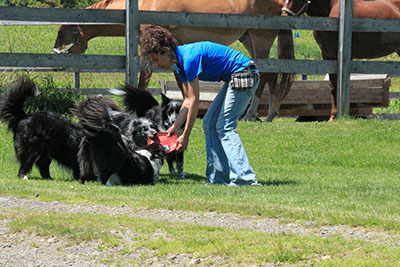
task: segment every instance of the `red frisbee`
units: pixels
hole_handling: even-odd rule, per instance
[[[175,135],[168,136],[168,133],[166,132],[159,132],[156,137],[152,138],[148,138],[148,140],[147,144],[158,143],[159,143],[165,146],[165,145],[169,146],[169,151],[166,153],[169,153],[176,150],[177,148],[177,142],[178,136],[174,134]]]

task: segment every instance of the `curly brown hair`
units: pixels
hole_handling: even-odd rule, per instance
[[[171,32],[164,28],[160,26],[151,26],[144,31],[139,37],[139,42],[141,46],[141,55],[142,59],[146,58],[152,54],[159,54],[169,53],[171,56],[176,57],[176,46],[178,45],[178,41],[174,37]]]

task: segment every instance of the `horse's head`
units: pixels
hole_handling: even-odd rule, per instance
[[[311,1],[309,0],[286,0],[284,5],[282,9],[281,15],[284,16],[299,16],[306,12],[307,12],[308,6],[309,5]]]
[[[84,52],[87,48],[87,44],[88,40],[85,37],[84,26],[74,25],[60,25],[58,31],[57,38],[54,45],[52,54],[66,54],[64,53],[80,54]]]

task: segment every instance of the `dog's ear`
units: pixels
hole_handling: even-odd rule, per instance
[[[165,95],[166,94],[161,93],[162,99],[162,105],[164,106],[168,104],[168,103],[172,100]]]

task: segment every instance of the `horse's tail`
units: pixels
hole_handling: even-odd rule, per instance
[[[278,59],[295,59],[294,44],[293,38],[292,31],[288,30],[280,30],[278,36]],[[293,83],[295,75],[295,73],[283,73],[278,75],[277,79],[279,80],[280,86],[273,86],[277,91],[276,92],[279,96],[281,100],[285,98],[288,94]]]

